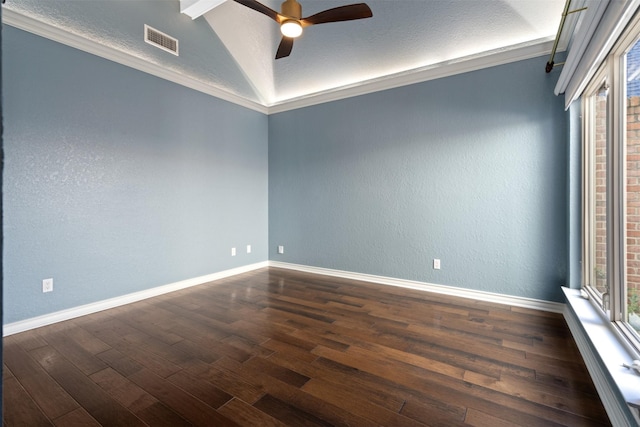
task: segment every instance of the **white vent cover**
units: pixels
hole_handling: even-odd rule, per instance
[[[145,42],[171,53],[177,56],[179,55],[178,46],[178,40],[149,26],[145,24],[144,26]]]

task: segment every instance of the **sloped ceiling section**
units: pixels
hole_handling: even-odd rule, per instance
[[[13,12],[92,42],[154,65],[178,75],[182,75],[262,105],[262,101],[223,43],[204,19],[193,20],[180,12],[179,0],[7,0],[4,6],[4,11]],[[179,56],[175,56],[154,47],[144,42],[144,24],[146,24],[179,40]]]
[[[39,31],[46,36],[57,31],[86,40],[85,50],[101,55],[103,47],[154,67],[154,74],[180,82],[184,79],[192,83],[187,85],[261,111],[275,112],[443,76],[548,53],[557,31],[565,0],[301,0],[304,17],[331,8],[355,2],[365,1],[373,11],[373,18],[306,27],[304,34],[295,41],[292,55],[278,60],[273,59],[281,36],[277,24],[266,16],[230,0],[5,0],[3,21],[32,31],[32,22],[41,23],[54,31]],[[145,24],[178,39],[180,55],[175,56],[144,43],[143,30]],[[264,0],[263,4],[280,11],[280,0]],[[560,51],[566,46],[568,39],[560,42]],[[91,44],[101,47],[92,52]],[[573,0],[577,4],[586,0]]]
[[[289,57],[273,61],[279,39],[278,26],[265,16],[255,13],[251,20],[244,18],[237,22],[251,22],[243,31],[250,33],[253,40],[261,38],[270,43],[265,52],[273,67],[273,97],[267,100],[271,104],[356,83],[425,67],[497,49],[520,46],[524,43],[537,43],[554,38],[563,6],[563,1],[480,1],[476,0],[430,1],[421,0],[383,1],[367,1],[373,12],[372,18],[355,21],[326,24],[306,28],[304,35],[295,41],[293,51]],[[301,1],[304,17],[346,3],[326,0]],[[222,40],[232,49],[226,34],[218,32],[215,18],[208,17],[218,15],[218,10],[213,10],[207,18]],[[262,26],[253,26],[264,21],[270,25],[271,31],[265,32]],[[271,8],[279,10],[278,1],[265,1]],[[244,51],[235,56],[243,56]]]

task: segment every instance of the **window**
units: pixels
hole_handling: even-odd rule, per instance
[[[623,164],[625,168],[625,191],[626,239],[625,246],[627,267],[624,294],[625,307],[623,320],[631,326],[635,332],[640,331],[640,195],[640,42],[636,42],[623,58],[623,64],[626,95],[624,105],[625,110],[626,132],[625,156]]]
[[[585,178],[585,215],[589,230],[589,242],[586,248],[585,258],[589,266],[586,272],[586,284],[594,295],[599,304],[606,309],[608,304],[609,292],[609,286],[607,281],[609,264],[607,246],[608,229],[607,212],[608,186],[609,154],[610,150],[609,103],[609,88],[604,71],[601,71],[585,95],[585,140],[590,142],[585,153],[585,171],[589,173]]]
[[[583,206],[584,228],[583,251],[583,285],[594,301],[636,348],[640,350],[640,43],[640,22],[637,18],[634,24],[625,32],[590,82],[582,96],[584,149],[583,154]]]

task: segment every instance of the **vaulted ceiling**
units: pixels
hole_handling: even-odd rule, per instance
[[[277,60],[273,59],[281,36],[277,24],[266,16],[230,0],[6,0],[3,10],[3,21],[8,24],[139,69],[259,110],[274,111],[287,105],[303,105],[368,90],[372,91],[509,61],[548,53],[558,28],[565,2],[561,0],[366,0],[373,13],[373,18],[311,26],[296,40],[291,56]],[[179,57],[143,42],[143,28],[146,24],[179,40]],[[299,0],[305,17],[330,8],[364,0]],[[281,1],[263,0],[264,5],[279,11]],[[569,25],[576,25],[578,13],[569,17]],[[569,42],[565,37],[561,42],[560,50]],[[539,67],[544,72],[544,60]]]

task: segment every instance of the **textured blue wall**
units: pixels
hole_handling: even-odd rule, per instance
[[[4,165],[4,324],[268,259],[267,116],[257,113],[7,26],[3,27]],[[54,293],[42,294],[41,279],[54,277]],[[238,247],[238,256],[230,257],[230,247]],[[245,245],[252,244],[254,252],[246,254]]]
[[[540,58],[266,117],[266,116],[6,26],[3,35],[4,150],[4,324],[194,277],[269,259],[560,301],[559,286],[567,282],[567,136],[562,100],[553,96],[554,81],[540,71]],[[41,280],[53,276],[55,292],[42,294]],[[433,257],[442,259],[442,269],[436,272],[431,266]],[[287,253],[279,256],[274,249],[283,244]],[[232,245],[239,249],[236,258],[229,255]],[[243,251],[246,244],[254,246],[252,255]]]
[[[269,225],[270,259],[274,260],[420,281],[561,302],[560,286],[567,281],[567,134],[562,99],[552,94],[556,78],[542,72],[543,57],[269,116]],[[431,269],[434,257],[442,260],[442,270]],[[285,245],[285,254],[276,254],[277,245]]]

